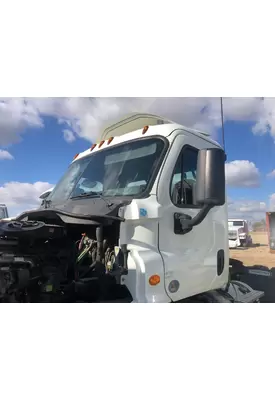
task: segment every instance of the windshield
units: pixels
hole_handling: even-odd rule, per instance
[[[164,150],[165,143],[162,139],[150,138],[130,142],[96,152],[89,156],[72,163],[63,177],[48,197],[53,202],[59,202],[75,197],[88,195],[95,196],[99,195],[108,196],[134,196],[141,195],[147,188],[151,178],[154,173],[159,167],[160,160]]]

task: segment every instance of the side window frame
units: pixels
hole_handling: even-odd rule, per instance
[[[174,178],[177,166],[178,163],[180,159],[182,160],[183,155],[186,150],[190,150],[196,153],[198,157],[199,149],[190,145],[184,145],[181,150],[176,161],[175,165],[173,169],[173,172],[170,179],[169,190],[169,192],[170,200],[175,207],[182,209],[187,209],[185,208],[192,209],[199,209],[203,208],[199,205],[197,205],[191,204],[193,205],[183,204],[176,204],[173,202],[172,195],[172,186],[173,178]]]

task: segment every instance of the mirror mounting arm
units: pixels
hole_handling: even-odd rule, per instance
[[[177,234],[185,234],[190,232],[193,228],[195,226],[201,223],[205,218],[208,213],[213,207],[212,205],[204,205],[203,207],[193,219],[190,215],[186,214],[176,213],[174,215],[174,233]]]
[[[209,212],[214,206],[212,205],[204,205],[200,211],[198,213],[190,222],[192,227],[197,225],[201,223],[205,218]]]
[[[196,216],[193,219],[190,215],[177,213],[174,214],[174,232],[177,234],[185,234],[191,231],[194,226],[198,225],[202,222],[213,207],[222,206],[226,203],[225,192],[225,154],[223,149],[219,148],[212,148],[208,149],[201,149],[198,154],[197,171],[197,177],[194,189],[194,194],[195,204],[202,207]]]

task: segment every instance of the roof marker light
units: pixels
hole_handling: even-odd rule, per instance
[[[150,126],[144,126],[142,133],[143,136],[147,131],[148,131],[149,127]]]
[[[90,149],[91,152],[97,145],[98,144],[93,144]]]
[[[79,153],[78,153],[74,156],[73,160],[75,160],[79,155]]]
[[[98,146],[99,148],[103,145],[105,141],[103,139],[99,144]]]
[[[108,145],[113,141],[114,137],[110,137],[107,142]]]

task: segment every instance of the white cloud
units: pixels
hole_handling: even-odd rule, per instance
[[[275,211],[275,193],[274,193],[270,195],[269,198],[269,211]]]
[[[246,160],[236,160],[225,164],[226,181],[228,186],[237,187],[258,187],[260,184],[260,173],[258,169],[253,162]]]
[[[20,134],[24,133],[24,130],[29,127],[43,127],[43,122],[39,114],[37,109],[31,103],[20,98],[0,98],[0,146],[5,146],[11,143],[17,142],[20,138]]]
[[[229,200],[228,203],[228,213],[230,218],[241,218],[246,219],[250,221],[257,221],[261,220],[265,217],[265,213],[267,210],[266,202],[253,200],[249,200],[243,199],[245,200],[235,200],[237,201]]]
[[[271,172],[267,174],[267,177],[273,179],[271,178],[275,178],[275,170],[272,170]]]
[[[146,112],[155,113],[171,119],[188,126],[202,129],[214,133],[217,128],[221,126],[220,103],[220,98],[4,98],[0,99],[0,147],[18,141],[27,127],[43,127],[43,116],[55,117],[64,127],[74,134],[91,142],[95,140],[100,130],[110,120],[118,118],[123,115],[132,112]],[[224,98],[224,110],[225,120],[248,121],[254,123],[253,132],[257,134],[270,133],[275,139],[275,99],[268,98]]]
[[[11,160],[15,158],[7,151],[5,150],[1,150],[0,148],[0,160]]]
[[[39,196],[45,191],[54,186],[47,182],[24,183],[16,182],[9,182],[0,187],[0,196],[1,202],[7,205],[10,215],[14,216],[26,210],[31,209],[37,208],[41,202]]]
[[[73,132],[67,129],[64,129],[63,131],[63,135],[66,142],[71,143],[75,141],[76,140],[75,136]]]

